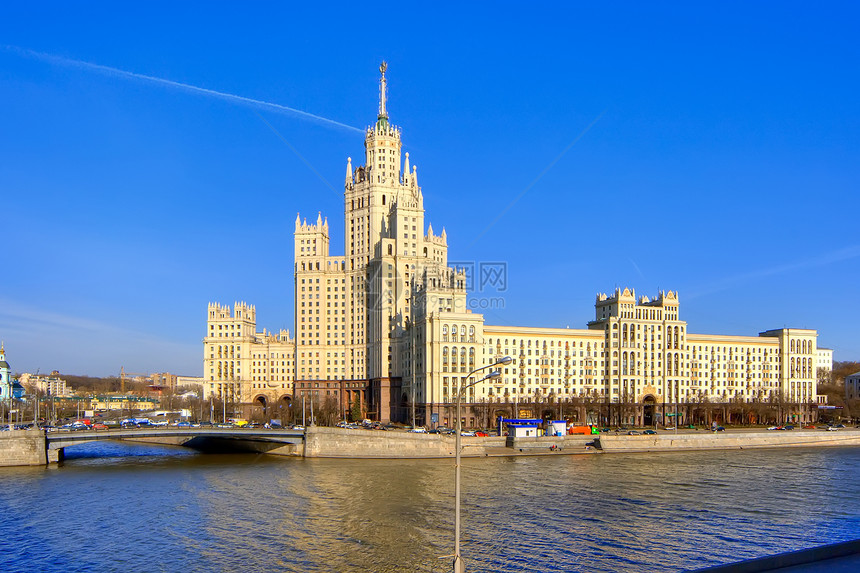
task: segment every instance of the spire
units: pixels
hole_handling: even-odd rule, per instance
[[[412,185],[416,186],[417,187],[418,186],[417,181],[417,166],[413,166],[413,170],[411,180]]]
[[[348,187],[352,182],[352,174],[351,157],[348,157],[348,161],[346,169],[346,177],[345,182]]]
[[[301,222],[300,215],[301,214],[297,213],[297,217],[295,223],[296,231],[298,231],[299,230],[301,226]]]
[[[407,151],[405,154],[404,178],[404,185],[408,185],[409,184],[408,180],[410,173],[409,157],[409,153]]]
[[[433,233],[432,223],[428,223],[428,231],[427,233],[429,237],[433,237],[434,236]]]
[[[317,222],[316,224],[318,228],[321,228],[322,226],[322,219],[321,212],[318,212],[318,217]]]
[[[380,84],[380,98],[378,119],[388,119],[388,116],[386,108],[386,83],[385,73],[387,69],[387,64],[384,60],[379,67],[381,75]]]

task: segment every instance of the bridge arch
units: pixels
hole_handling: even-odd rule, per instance
[[[45,432],[45,440],[48,462],[58,462],[64,458],[64,448],[97,441],[132,439],[139,440],[145,437],[150,444],[181,446],[204,452],[247,451],[261,453],[273,453],[283,455],[294,455],[304,438],[302,431],[267,429],[191,427],[187,428],[130,428],[102,430],[86,430],[74,432]]]

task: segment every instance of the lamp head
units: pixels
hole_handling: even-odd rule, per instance
[[[489,373],[485,378],[488,379],[492,379],[499,378],[502,374],[501,370],[494,370]]]
[[[504,356],[503,358],[499,359],[496,363],[496,364],[507,365],[513,362],[513,358],[510,356]]]

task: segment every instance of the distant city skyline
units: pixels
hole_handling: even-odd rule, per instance
[[[856,61],[860,51],[852,31],[858,8],[833,4],[811,10],[802,4],[691,6],[561,6],[549,14],[465,6],[456,20],[397,4],[377,15],[343,10],[333,22],[329,13],[294,7],[229,14],[181,5],[166,22],[159,11],[120,13],[66,6],[0,8],[0,105],[5,117],[0,143],[5,279],[0,290],[0,333],[12,371],[106,376],[126,371],[201,375],[206,303],[246,301],[257,306],[257,325],[275,331],[293,326],[292,234],[296,215],[329,217],[334,254],[341,254],[344,167],[363,154],[363,128],[376,120],[378,61],[389,60],[389,114],[416,162],[429,218],[436,232],[448,231],[451,262],[505,264],[507,281],[500,308],[480,309],[493,324],[584,328],[595,294],[629,286],[642,296],[677,290],[690,331],[755,335],[765,328],[817,328],[819,346],[834,348],[834,360],[858,360],[860,241],[855,231],[860,187]]]

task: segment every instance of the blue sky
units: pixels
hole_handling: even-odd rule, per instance
[[[419,172],[429,222],[448,231],[451,261],[505,261],[509,274],[503,307],[486,313],[487,323],[582,328],[593,316],[594,295],[627,285],[646,295],[677,289],[690,332],[749,335],[784,326],[819,329],[819,344],[835,349],[836,360],[860,360],[860,236],[857,232],[860,180],[860,44],[855,33],[860,10],[851,3],[615,3],[578,4],[328,4],[322,9],[283,3],[216,4],[192,3],[3,5],[0,9],[0,201],[3,217],[0,329],[13,370],[111,375],[120,371],[200,374],[207,302],[256,304],[259,328],[290,328],[293,320],[292,233],[296,212],[314,220],[319,210],[331,221],[333,254],[343,254],[342,188],[346,157],[363,158],[363,129],[376,119],[379,61],[389,61],[389,111]]]

